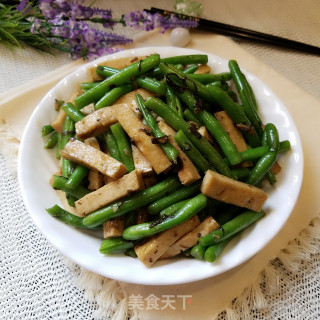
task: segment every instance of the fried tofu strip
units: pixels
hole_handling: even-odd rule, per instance
[[[134,57],[127,57],[121,58],[105,61],[98,65],[105,66],[107,66],[112,68],[121,69],[122,69],[128,66],[137,61],[145,59],[148,56],[138,56]],[[94,68],[90,68],[91,78],[92,76],[92,81],[99,80],[103,79],[102,78],[102,77],[98,75],[96,71],[96,67],[92,67]]]
[[[86,166],[91,169],[101,172],[103,174],[116,179],[122,177],[128,170],[125,165],[103,152],[92,147],[84,143],[73,138],[71,138],[66,145],[64,149],[60,151],[61,156],[66,159]]]
[[[125,218],[124,216],[120,216],[109,220],[104,223],[103,226],[103,237],[106,239],[117,237],[121,236],[123,231],[125,227]]]
[[[136,94],[140,94],[144,100],[150,97],[154,97],[157,95],[156,94],[148,90],[142,88],[138,88],[140,89],[135,90],[124,95],[114,102],[114,105],[119,104],[127,104],[137,115],[141,115],[142,118],[142,115],[138,107],[136,99]]]
[[[103,176],[101,173],[95,170],[90,170],[88,174],[88,178],[89,182],[88,189],[92,191],[100,188],[104,185]],[[84,143],[93,147],[98,150],[100,150],[100,146],[96,138],[92,137],[93,138],[86,139],[84,142]]]
[[[108,130],[111,125],[116,123],[117,119],[114,113],[113,107],[107,107],[95,111],[92,113],[86,116],[80,121],[76,122],[75,126],[77,137],[80,139],[86,139],[95,136]]]
[[[88,194],[75,202],[75,205],[78,213],[84,216],[94,211],[115,201],[127,196],[132,192],[141,190],[144,188],[144,184],[141,175],[135,170],[123,176],[123,177],[113,181],[104,186],[99,189]]]
[[[172,244],[185,234],[189,232],[198,226],[200,222],[198,216],[196,215],[191,218],[183,223],[174,227],[164,231],[154,236],[145,243],[142,244],[135,247],[135,251],[138,257],[147,267],[151,267],[161,256]]]
[[[201,126],[198,130],[199,133],[208,141],[213,144],[214,142],[214,141],[211,135],[205,126]]]
[[[63,130],[64,122],[65,122],[66,114],[64,110],[62,109],[60,109],[57,114],[55,118],[51,123],[51,125],[58,133],[62,134]]]
[[[170,247],[168,249],[159,259],[163,259],[175,256],[192,247],[198,243],[200,237],[202,237],[206,235],[212,231],[218,229],[220,226],[218,222],[210,216],[208,216],[194,229],[180,238]]]
[[[198,69],[195,73],[196,74],[203,74],[210,73],[211,69],[210,68],[207,64],[204,64],[200,65]]]
[[[247,150],[247,145],[242,134],[238,128],[235,125],[233,121],[226,112],[227,111],[221,111],[214,113],[214,115],[218,121],[225,130],[235,145],[238,151],[243,151]]]
[[[182,167],[178,172],[178,176],[182,184],[187,185],[188,185],[201,178],[196,168],[188,157],[182,150],[179,146],[174,139],[175,132],[165,121],[161,120],[158,124],[162,132],[167,135],[171,144],[178,150],[180,159],[181,159],[182,163]]]
[[[201,187],[201,192],[205,195],[214,199],[224,202],[232,204],[249,209],[255,211],[261,211],[262,208],[268,196],[263,190],[254,186],[238,181],[229,178],[211,170],[208,170],[205,175],[202,182]]]
[[[123,128],[129,136],[134,142],[146,159],[148,160],[155,171],[158,174],[165,171],[170,168],[172,164],[171,162],[162,150],[160,146],[156,144],[152,144],[151,139],[149,135],[149,130],[135,114],[133,110],[128,106],[124,104],[113,105],[115,109],[116,116]]]
[[[149,176],[153,174],[155,172],[154,171],[150,163],[144,156],[141,152],[135,145],[131,145],[132,149],[132,154],[135,167],[136,170],[142,174],[142,176]]]

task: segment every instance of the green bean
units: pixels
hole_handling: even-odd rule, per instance
[[[194,145],[187,137],[182,130],[178,130],[174,137],[174,138],[181,148],[200,171],[204,172],[208,170],[210,166],[209,162],[206,160]]]
[[[61,190],[71,195],[77,199],[79,199],[83,197],[90,192],[89,190],[79,185],[77,186],[68,185],[67,182],[69,180],[61,176],[54,175],[53,178],[53,182],[52,187],[55,189]]]
[[[65,193],[67,194],[65,194],[68,205],[72,207],[75,207],[75,202],[78,200],[73,196],[72,195]]]
[[[230,72],[222,72],[224,73],[212,74],[211,73],[205,74],[191,74],[189,75],[191,79],[196,80],[201,83],[203,84],[207,84],[211,82],[215,82],[218,81],[222,82],[231,80],[232,78],[232,76]]]
[[[158,125],[156,120],[151,113],[146,107],[144,103],[144,101],[141,95],[140,94],[136,94],[136,98],[137,104],[147,124],[152,130],[152,134],[156,139],[161,138],[166,136],[160,129]],[[170,142],[166,141],[164,143],[160,143],[160,146],[172,163],[177,164],[178,155],[179,155],[178,151]]]
[[[124,252],[128,249],[134,248],[133,247],[134,245],[132,241],[127,241],[125,240],[121,237],[114,237],[116,238],[111,238],[103,240],[100,247],[100,253],[108,255],[109,254],[119,253]]]
[[[215,220],[220,224],[218,225],[222,225],[234,218],[240,213],[241,208],[237,206],[226,204],[228,205],[223,205],[221,206],[223,207],[218,209],[218,214],[214,216]]]
[[[191,256],[192,256],[197,259],[200,260],[202,260],[204,256],[206,249],[206,247],[201,245],[201,244],[197,243],[199,244],[196,244],[196,245],[192,247],[191,252]]]
[[[128,82],[133,78],[131,77],[136,77],[154,68],[158,65],[160,61],[160,57],[158,54],[154,54],[145,59],[132,64],[125,68],[120,71],[120,72],[113,75],[104,80],[97,86],[83,93],[75,98],[75,104],[78,109],[80,109],[91,103],[99,100],[105,93],[111,89],[111,86],[119,86]]]
[[[136,258],[137,256],[136,252],[135,252],[134,248],[129,248],[125,250],[124,254],[133,258]]]
[[[242,180],[247,177],[250,173],[250,169],[245,167],[238,167],[240,168],[235,168],[231,170],[233,174],[236,178],[238,180]]]
[[[52,149],[57,145],[59,137],[59,133],[56,131],[54,131],[49,137],[46,141],[44,147],[46,149]]]
[[[58,138],[56,152],[56,159],[61,159],[61,157],[60,153],[62,141],[62,137],[60,133],[58,133]]]
[[[78,186],[88,174],[89,170],[86,166],[82,165],[77,165],[66,183],[67,186]]]
[[[138,77],[137,80],[137,85],[140,87],[155,93],[159,95],[163,95],[166,93],[167,87],[165,83],[154,79],[149,77],[144,76],[142,77]]]
[[[209,131],[213,136],[219,145],[221,149],[231,164],[232,165],[238,164],[242,162],[242,158],[240,153],[237,149],[235,145],[227,133],[216,118],[213,115],[206,111],[200,111],[197,115],[201,121],[202,121]]]
[[[66,116],[64,123],[61,141],[61,149],[64,149],[65,145],[68,143],[69,139],[73,137],[75,134],[75,124],[73,120],[68,116]],[[69,160],[62,158],[62,174],[65,178],[69,178],[74,168],[74,164]]]
[[[263,132],[261,140],[262,146],[267,146],[268,150],[273,151],[279,148],[279,139],[278,135],[277,130],[273,125],[266,126],[264,131]],[[275,184],[277,179],[271,169],[265,174],[265,176],[271,185]],[[259,182],[263,179],[260,179],[260,181],[256,183],[259,184]]]
[[[165,219],[162,217],[158,220],[151,222],[144,223],[126,228],[123,232],[123,238],[127,240],[136,240],[151,236],[180,224],[186,221],[198,213],[202,209],[206,206],[206,202],[207,200],[206,196],[200,193],[196,196],[190,199],[176,214],[169,216],[165,216]]]
[[[164,62],[170,64],[176,65],[177,64],[187,65],[192,64],[207,64],[208,62],[208,56],[204,54],[196,54],[192,55],[185,55],[175,56],[164,58],[161,59],[161,62]]]
[[[96,102],[94,108],[95,106],[95,110],[99,110],[100,109],[111,105],[122,96],[134,90],[133,85],[129,84],[125,84],[114,88],[109,91]]]
[[[169,107],[176,111],[180,116],[183,116],[182,112],[182,108],[181,103],[178,96],[176,94],[174,90],[169,86],[167,86],[166,97],[166,101]]]
[[[229,88],[229,86],[227,82],[215,81],[213,82],[211,82],[206,85],[207,89],[208,88],[211,86],[216,86],[225,91],[227,91]]]
[[[216,243],[206,248],[204,255],[205,260],[208,262],[213,262],[218,258],[225,247],[231,240],[231,237],[227,239],[218,243]]]
[[[257,133],[246,114],[244,112],[241,105],[240,105],[231,99],[227,92],[216,86],[209,86],[208,89],[212,97],[216,104],[220,105],[227,113],[236,124],[243,124],[249,129],[246,131],[242,131],[245,138],[252,147],[256,147],[261,145],[260,138]]]
[[[42,126],[41,133],[42,131],[42,136],[45,136],[54,131],[55,131],[51,124],[46,125]]]
[[[248,149],[241,152],[240,153],[242,157],[243,161],[248,161],[257,159],[263,156],[268,152],[269,148],[267,145],[262,145],[264,146]],[[282,153],[287,151],[291,149],[290,143],[288,140],[284,140],[279,143],[279,146],[278,153]]]
[[[269,147],[270,151],[273,151],[278,152],[279,148],[279,144],[280,144],[279,140],[279,136],[278,131],[275,125],[271,123],[267,123],[265,127],[265,130],[267,134],[266,136],[267,138],[267,144]]]
[[[265,127],[263,137],[266,141],[261,142],[264,144],[267,143],[269,150],[267,153],[258,160],[248,177],[246,181],[248,184],[257,185],[266,175],[270,183],[273,184],[277,181],[273,173],[270,171],[276,160],[277,154],[280,147],[279,137],[278,132],[276,128],[272,123],[268,123]]]
[[[203,246],[208,246],[225,240],[245,229],[264,216],[264,211],[257,212],[249,210],[241,213],[231,220],[222,225],[219,229],[214,230],[205,236],[199,239],[199,243]]]
[[[119,122],[115,124],[110,126],[110,129],[117,143],[118,149],[123,163],[127,168],[129,173],[130,172],[136,169],[135,168],[135,167],[133,159],[131,145],[128,137],[126,133]]]
[[[182,200],[171,205],[161,210],[159,213],[160,216],[167,215],[171,215],[175,213],[185,205],[189,200],[190,199],[185,199],[187,200]]]
[[[275,184],[277,181],[277,179],[275,175],[272,171],[273,170],[269,170],[266,175],[266,177],[271,185]]]
[[[192,74],[196,72],[199,68],[200,67],[196,64],[192,64],[194,65],[191,65],[183,70],[183,73],[188,74]]]
[[[98,66],[96,69],[96,73],[100,76],[106,78],[118,73],[122,70],[115,68],[107,66]]]
[[[202,125],[201,121],[198,119],[192,111],[189,110],[191,109],[185,109],[183,113],[183,117],[186,121],[190,121],[194,123],[199,127],[203,126]]]
[[[150,214],[155,215],[153,214],[158,214],[162,210],[173,204],[185,199],[189,197],[195,193],[199,192],[200,190],[201,181],[197,181],[188,186],[183,186],[178,189],[174,192],[166,196],[155,201],[148,206],[148,210]]]
[[[55,205],[52,207],[45,210],[52,216],[57,218],[63,222],[67,224],[77,228],[88,229],[97,229],[95,228],[89,228],[83,224],[83,218],[77,216],[72,214],[66,210],[63,209],[57,205]]]
[[[276,161],[277,153],[276,151],[269,151],[263,156],[259,159],[251,171],[246,181],[246,183],[250,184],[251,185],[257,185],[264,177],[269,171],[272,167]]]
[[[155,98],[149,98],[145,103],[146,106],[157,114],[162,118],[173,128],[177,131],[182,130],[188,138],[202,154],[206,156],[207,160],[222,174],[229,177],[233,178],[230,168],[225,163],[220,155],[208,141],[198,133],[194,127],[188,123],[174,111],[159,99]]]
[[[169,177],[155,185],[146,189],[136,193],[124,199],[114,202],[107,206],[97,210],[91,213],[84,218],[84,224],[90,226],[95,226],[99,225],[108,220],[112,218],[120,216],[127,213],[131,211],[148,205],[154,201],[168,194],[180,186],[182,185],[177,177]]]
[[[247,80],[245,76],[241,71],[236,61],[231,59],[228,64],[233,79],[236,85],[242,104],[245,113],[248,118],[255,129],[259,137],[261,138],[263,130],[262,127],[262,122],[258,114],[257,107],[253,104],[251,96],[251,91],[247,85]]]
[[[178,87],[180,91],[184,90],[189,90],[198,95],[203,99],[208,102],[213,102],[209,91],[207,87],[195,79],[191,78],[192,75],[186,74],[176,68],[172,65],[169,65],[162,62],[158,65],[161,71],[167,82],[167,84],[172,86],[173,88]]]
[[[68,102],[61,107],[71,119],[75,122],[77,122],[81,120],[85,117],[85,114],[79,110],[75,108],[75,106],[70,102]]]
[[[205,111],[199,111],[196,116],[207,128],[216,140],[232,166],[241,162],[242,162],[242,158],[239,152],[227,133],[218,121],[213,115],[208,112],[204,110]],[[196,106],[196,101],[194,97],[191,93],[184,92],[180,95],[182,99],[187,105],[189,109],[193,112],[195,112]]]
[[[161,95],[165,94],[166,90],[166,84],[160,81],[158,81],[150,77],[146,76],[142,76],[137,78],[137,85],[142,88],[146,89],[150,91],[158,94]],[[97,74],[104,77],[108,77],[120,72],[121,70],[114,68],[102,66],[97,67]]]
[[[95,82],[82,82],[80,85],[81,90],[83,91],[87,91],[93,88],[94,87],[95,87],[101,83],[101,81],[97,81]]]
[[[130,211],[132,212],[128,212],[125,217],[125,228],[126,228],[130,226],[135,225],[137,222],[137,211]]]
[[[123,161],[120,153],[118,147],[117,142],[111,130],[108,130],[105,134],[105,139],[108,151],[111,157],[123,163]]]

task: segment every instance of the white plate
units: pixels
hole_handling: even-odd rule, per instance
[[[278,181],[275,187],[269,187],[267,191],[269,195],[265,205],[266,216],[256,224],[246,230],[230,242],[219,259],[213,264],[193,259],[186,259],[182,258],[164,262],[159,262],[150,268],[145,267],[140,261],[123,255],[107,256],[100,254],[99,250],[102,239],[96,234],[75,229],[50,216],[45,210],[57,203],[61,205],[57,195],[48,182],[50,177],[57,169],[57,162],[54,151],[48,151],[43,148],[44,143],[41,134],[41,127],[51,122],[55,115],[54,106],[54,99],[67,100],[76,90],[77,84],[87,80],[87,69],[103,61],[129,56],[146,55],[157,52],[163,57],[186,54],[203,53],[195,50],[168,47],[153,47],[124,51],[98,59],[81,67],[61,81],[51,90],[47,94],[36,108],[31,117],[25,129],[20,148],[18,165],[19,181],[24,201],[29,212],[36,225],[52,244],[63,254],[78,264],[100,275],[127,282],[151,285],[164,285],[190,282],[218,275],[246,261],[262,249],[277,234],[288,219],[298,197],[303,177],[303,155],[299,135],[295,125],[287,109],[273,92],[257,77],[244,71],[255,92],[260,109],[262,121],[276,123],[281,140],[289,139],[293,150],[280,157],[279,161],[283,169],[277,177]],[[216,73],[228,71],[227,60],[208,53],[210,69]]]

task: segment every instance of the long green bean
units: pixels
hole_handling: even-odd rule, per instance
[[[171,109],[163,102],[159,99],[155,98],[151,98],[145,101],[145,105],[161,117],[172,127],[177,131],[182,130],[188,138],[202,154],[206,156],[207,159],[215,168],[218,171],[222,174],[229,177],[234,178],[232,174],[230,169],[216,150],[206,139],[199,134],[193,126],[188,123],[174,111]]]
[[[147,205],[160,198],[168,194],[180,186],[182,185],[177,177],[170,177],[163,180],[157,184],[153,186],[139,192],[122,200],[117,201],[105,207],[95,211],[90,214],[84,218],[84,224],[91,227],[99,225],[108,220],[122,215],[127,213],[131,211],[142,207]]]
[[[137,104],[147,124],[152,130],[152,134],[157,140],[154,141],[159,141],[159,138],[163,138],[167,137],[160,129],[156,121],[156,120],[151,113],[146,107],[144,103],[144,101],[141,95],[140,94],[136,94],[136,96]],[[178,156],[179,154],[177,149],[168,141],[164,141],[164,143],[160,143],[160,146],[172,163],[177,164]]]
[[[136,240],[151,236],[160,232],[166,230],[182,223],[186,221],[199,212],[203,208],[205,207],[207,199],[206,196],[200,193],[196,196],[192,198],[175,214],[170,216],[166,216],[166,219],[161,218],[157,221],[149,222],[136,225],[129,227],[123,231],[123,238],[127,240]]]
[[[120,123],[117,123],[109,127],[117,143],[118,148],[123,164],[127,167],[128,171],[129,172],[134,171],[135,167],[133,159],[131,145],[128,137],[126,133],[122,127]]]
[[[119,72],[103,80],[100,84],[76,97],[74,101],[77,108],[80,109],[91,103],[99,100],[105,93],[111,89],[111,86],[119,86],[124,84],[130,81],[134,77],[136,77],[154,68],[159,65],[160,59],[159,54],[154,54],[143,60],[134,63],[123,69]]]

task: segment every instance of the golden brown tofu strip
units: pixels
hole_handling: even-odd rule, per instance
[[[60,151],[61,156],[66,159],[86,166],[91,169],[99,171],[103,174],[116,179],[122,177],[128,171],[125,165],[103,152],[92,147],[84,143],[73,138],[71,138],[63,150]]]
[[[205,126],[203,126],[199,128],[198,131],[205,139],[211,143],[214,143],[214,141],[210,133]]]
[[[143,177],[152,175],[154,172],[154,171],[150,163],[144,156],[138,148],[134,145],[132,145],[132,153],[135,169],[141,173]]]
[[[198,243],[200,237],[202,237],[206,235],[212,231],[218,229],[220,226],[218,222],[210,216],[208,216],[194,229],[180,238],[170,247],[165,252],[159,259],[163,259],[175,256],[192,247]]]
[[[171,245],[181,237],[185,234],[189,232],[198,226],[200,222],[198,216],[196,215],[183,223],[174,227],[164,231],[154,236],[145,243],[135,247],[135,251],[139,259],[148,267],[152,266]]]
[[[117,237],[121,236],[123,231],[125,227],[125,218],[124,216],[120,216],[109,220],[104,223],[103,226],[103,237],[106,239]]]
[[[89,182],[88,189],[92,191],[100,188],[104,185],[103,176],[101,173],[95,170],[90,170],[88,174],[88,178]],[[100,150],[100,146],[96,138],[92,137],[85,140],[84,143],[93,147],[98,150]]]
[[[127,57],[116,59],[111,60],[103,62],[100,64],[99,65],[103,66],[107,66],[112,68],[121,69],[122,69],[132,64],[133,63],[146,58],[148,56],[140,56],[136,57]],[[96,67],[92,67],[94,68],[90,68],[90,72],[92,77],[92,81],[99,80],[103,79],[103,77],[99,76],[96,71]]]
[[[137,171],[133,171],[124,176],[105,185],[99,189],[88,194],[75,202],[76,209],[79,214],[84,216],[100,208],[109,204],[126,196],[135,191],[140,190],[144,188],[144,184],[141,175]]]
[[[113,107],[107,107],[95,111],[92,113],[86,116],[80,121],[76,122],[75,126],[77,137],[80,139],[86,139],[95,136],[108,130],[111,125],[116,123],[117,119],[114,114],[114,110]]]
[[[64,122],[65,122],[66,114],[64,110],[62,109],[60,109],[55,118],[51,123],[51,125],[58,133],[62,134],[63,130]]]
[[[172,164],[171,162],[162,150],[160,146],[151,142],[151,136],[149,136],[150,129],[143,124],[141,120],[137,117],[132,109],[128,105],[122,104],[112,106],[115,110],[116,116],[123,128],[129,136],[134,142],[146,159],[148,160],[155,171],[158,174],[165,171],[170,168]]]
[[[210,68],[207,64],[204,64],[200,65],[198,69],[195,73],[196,74],[203,74],[210,73],[211,69]]]
[[[264,204],[268,196],[263,190],[254,186],[238,181],[229,178],[211,170],[208,170],[205,175],[202,182],[201,187],[201,192],[205,195],[214,199],[224,202],[247,208],[254,211],[261,211],[262,207]]]
[[[276,175],[277,174],[282,170],[282,168],[278,162],[276,161],[272,167],[271,170],[272,173]]]
[[[243,151],[247,150],[247,145],[242,134],[238,128],[235,125],[233,121],[226,112],[227,111],[221,111],[214,113],[215,116],[218,121],[225,130],[235,145],[238,151]]]
[[[141,118],[143,117],[138,107],[136,99],[136,94],[140,94],[144,100],[148,98],[149,97],[154,97],[157,95],[156,94],[148,90],[142,88],[138,88],[140,89],[135,90],[124,95],[114,102],[114,105],[119,104],[127,104],[136,114],[141,116]]]
[[[159,126],[159,127],[163,133],[167,135],[171,144],[178,150],[180,159],[181,159],[182,163],[182,167],[178,172],[178,176],[182,184],[187,185],[188,185],[201,178],[196,168],[188,157],[181,149],[174,139],[174,136],[176,132],[167,124],[162,120],[158,122]]]

